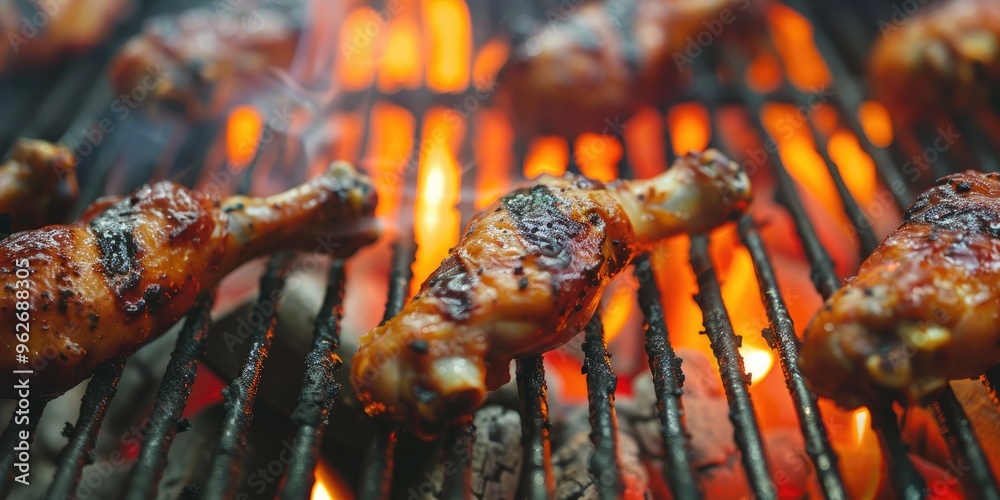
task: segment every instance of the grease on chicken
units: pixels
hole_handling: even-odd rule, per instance
[[[352,367],[351,380],[369,414],[382,414],[408,426],[424,437],[434,436],[448,423],[478,408],[486,393],[508,382],[510,360],[552,350],[576,335],[592,317],[605,285],[627,266],[637,251],[677,233],[706,231],[733,218],[748,206],[751,186],[745,173],[715,150],[681,157],[668,172],[649,180],[602,183],[574,175],[541,177],[534,185],[514,191],[471,220],[466,234],[398,315],[362,337]]]
[[[890,234],[859,269],[858,274],[828,300],[806,328],[800,364],[817,394],[834,399],[840,405],[851,409],[888,394],[909,403],[918,403],[945,386],[948,380],[976,377],[1000,361],[1000,329],[996,328],[1000,314],[1000,176],[969,171],[940,179],[937,186],[922,194],[907,212],[901,226]]]
[[[30,383],[33,396],[56,395],[87,378],[102,362],[129,354],[164,332],[197,303],[198,296],[214,287],[226,274],[249,260],[281,250],[317,251],[344,258],[378,237],[379,226],[372,220],[377,197],[368,179],[346,164],[336,163],[318,177],[285,193],[265,198],[234,197],[220,201],[166,181],[145,186],[126,197],[96,201],[79,222],[15,234],[0,243],[0,345],[5,355],[0,360],[1,397],[11,397],[12,370],[25,367],[15,363],[18,290],[30,290],[27,298],[30,336],[27,342],[30,367],[36,369]],[[25,287],[18,284],[17,272],[21,267],[31,270]]]
[[[62,146],[38,140],[21,139],[16,142],[10,158],[0,166],[0,214],[7,214],[11,217],[12,231],[16,232],[40,227],[61,221],[76,201],[79,193],[78,183],[75,176],[76,160],[71,151]]]
[[[181,110],[191,119],[211,117],[223,106],[215,103],[215,98],[228,103],[251,93],[255,87],[264,85],[262,76],[270,70],[284,70],[290,68],[301,34],[301,27],[287,11],[261,7],[251,9],[206,7],[158,17],[149,21],[141,32],[126,43],[113,60],[109,70],[109,76],[117,92],[130,100],[123,99],[125,103],[167,105]],[[143,89],[143,99],[135,99],[136,89]]]
[[[962,112],[988,104],[1000,82],[1000,3],[993,0],[950,0],[922,9],[901,25],[889,25],[884,31],[885,36],[873,51],[870,62],[872,88],[875,96],[890,107],[894,117],[902,124],[923,119],[932,119],[950,111]]]
[[[701,45],[693,39],[703,32],[713,37],[730,37],[763,17],[763,0],[606,0],[580,3],[568,14],[533,30],[530,36],[512,48],[510,59],[500,74],[502,95],[507,99],[519,130],[526,130],[533,134],[574,137],[585,132],[620,132],[620,123],[644,105],[652,105],[678,91],[684,84],[683,71],[691,67],[693,59],[687,48],[692,44],[701,51]]]
[[[39,0],[0,0],[0,37],[4,42],[4,46],[0,51],[0,73],[6,73],[10,71],[49,65],[68,56],[83,52],[98,45],[106,39],[118,21],[129,11],[131,1],[123,0],[61,0],[57,1]]]

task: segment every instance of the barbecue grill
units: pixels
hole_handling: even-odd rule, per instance
[[[118,45],[166,2],[147,0],[119,28],[109,43],[82,58],[29,80],[10,79],[0,82],[6,105],[0,107],[0,150],[8,150],[16,136],[59,137],[72,146],[91,140],[94,152],[83,157],[79,171],[85,203],[102,194],[125,146],[120,129],[97,141],[74,135],[107,115],[112,96],[99,72]],[[909,154],[898,147],[881,148],[871,144],[857,113],[868,95],[860,76],[863,58],[877,29],[869,20],[885,17],[889,7],[866,1],[848,5],[802,0],[783,0],[813,24],[815,44],[831,72],[832,105],[859,140],[898,207],[907,208],[919,186],[904,176],[899,165]],[[335,379],[346,275],[343,261],[331,264],[323,305],[316,322],[305,378],[294,414],[291,462],[285,471],[279,496],[284,499],[309,498],[321,444],[324,433],[351,433],[351,429],[326,426],[328,413],[341,388]],[[692,236],[689,259],[698,281],[697,303],[703,313],[705,330],[718,361],[743,466],[755,497],[775,498],[778,493],[768,466],[738,337],[724,303],[708,246],[708,236]],[[754,220],[747,216],[738,223],[739,237],[751,256],[769,322],[764,338],[777,355],[823,495],[833,500],[849,496],[817,402],[797,366],[798,342],[786,301],[779,290],[774,266]],[[701,492],[691,458],[680,397],[683,387],[679,358],[672,346],[652,261],[645,255],[634,261],[633,271],[639,282],[638,301],[645,325],[645,346],[653,378],[664,449],[664,475],[675,498],[700,498]],[[122,495],[126,498],[150,498],[156,495],[174,437],[190,425],[182,417],[211,326],[211,296],[188,314],[158,390],[145,439]],[[771,137],[761,115],[768,101],[804,105],[809,95],[788,83],[763,94],[733,75],[745,75],[751,60],[738,48],[717,42],[693,60],[694,82],[678,102],[697,101],[706,107],[711,118],[711,145],[741,159],[722,139],[716,113],[723,106],[742,106],[761,139]],[[223,391],[226,414],[205,486],[184,491],[189,498],[220,499],[234,496],[263,367],[267,360],[279,306],[275,303],[270,316],[251,332],[249,353],[237,378]],[[612,370],[600,318],[586,327],[583,351],[594,452],[589,462],[598,497],[618,498],[623,489],[615,410],[616,375]],[[393,428],[380,427],[366,455],[358,493],[359,498],[384,498],[415,486],[421,479],[400,472],[399,458],[461,462],[460,456],[472,449],[476,434],[471,424],[452,428],[440,448],[418,444]],[[550,455],[546,369],[540,356],[516,362],[516,382],[519,393],[523,455],[517,498],[552,498],[555,484]],[[121,359],[105,364],[89,382],[55,477],[33,479],[51,482],[46,498],[74,498],[85,468],[94,461],[93,448],[127,360]],[[985,498],[1000,498],[1000,489],[961,405],[949,388],[932,407],[954,457],[970,468],[960,479],[967,490]],[[778,200],[790,215],[812,270],[812,281],[824,299],[841,286],[829,252],[821,242],[793,179],[779,155],[770,153],[766,164],[775,179]],[[399,228],[392,259],[384,319],[394,317],[410,295],[417,244],[413,232],[416,168],[404,169]],[[869,408],[887,463],[892,489],[901,499],[927,498],[932,491],[910,461],[894,410],[888,405]],[[475,93],[439,94],[424,87],[385,94],[373,84],[366,90],[338,96],[339,105],[369,117],[374,102],[384,101],[399,104],[417,116],[413,144],[420,143],[422,118],[432,105],[452,107]],[[864,211],[854,198],[826,146],[826,140],[810,119],[806,121],[865,257],[879,242]],[[482,46],[501,22],[526,12],[541,18],[556,5],[497,2],[468,2],[475,46]],[[0,436],[0,492],[16,491],[12,473],[19,430],[33,431],[47,403],[39,400],[31,404],[31,427],[10,423]],[[220,122],[192,126],[181,143],[174,165],[202,165],[222,131]],[[954,122],[982,170],[997,170],[999,157],[971,120],[962,116]],[[271,257],[260,281],[260,301],[270,300],[282,288],[289,271],[287,255]],[[471,497],[468,462],[457,473],[446,475],[439,498]],[[464,172],[458,206],[464,222],[473,211],[477,170]],[[461,164],[471,164],[475,122],[471,120],[458,156]],[[932,165],[935,175],[956,171],[960,162],[947,153]],[[119,181],[131,187],[150,179],[152,168],[130,168],[131,178]],[[532,137],[515,138],[514,162],[523,166]],[[241,175],[244,191],[260,162],[263,145]],[[356,158],[365,158],[371,128],[365,123]],[[634,174],[626,153],[616,167],[621,178]],[[994,396],[1000,373],[987,373],[983,380]],[[179,180],[192,186],[200,174],[195,168]],[[569,154],[568,171],[580,171]],[[923,131],[915,131],[917,138],[933,139]],[[661,138],[670,152],[670,133]]]

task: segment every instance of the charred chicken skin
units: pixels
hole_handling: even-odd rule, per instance
[[[902,123],[934,118],[948,111],[964,111],[987,104],[1000,83],[1000,3],[993,0],[951,0],[925,8],[901,25],[884,28],[885,37],[874,49],[870,62],[870,71],[873,90],[877,98],[889,106],[894,116]]]
[[[142,187],[126,198],[98,200],[77,223],[18,233],[0,243],[0,320],[2,327],[0,369],[4,383],[0,396],[11,397],[12,369],[34,369],[30,382],[32,396],[56,395],[86,379],[101,363],[134,351],[169,328],[196,303],[199,294],[210,289],[228,273],[248,260],[280,250],[320,251],[344,258],[378,237],[378,226],[373,219],[376,197],[369,180],[345,164],[337,163],[317,178],[287,192],[266,198],[232,197],[221,202],[166,181]],[[15,325],[25,323],[17,314],[25,310],[30,335],[19,339]],[[15,363],[15,352],[22,354],[20,345],[27,345],[28,364]]]
[[[948,380],[976,377],[1000,361],[1000,331],[997,327],[1000,299],[1000,176],[969,171],[940,179],[937,186],[922,194],[906,213],[902,225],[890,234],[862,265],[857,276],[831,297],[806,328],[800,364],[815,391],[847,408],[857,407],[887,394],[907,403],[918,403],[945,386]]]
[[[712,37],[728,36],[760,17],[762,0],[606,0],[582,3],[565,17],[540,26],[523,41],[513,46],[509,61],[499,75],[503,97],[508,100],[518,128],[535,134],[573,137],[586,132],[600,133],[615,126],[643,106],[655,104],[682,88],[682,71],[689,68],[702,49],[695,40],[703,31]]]
[[[627,266],[635,253],[657,241],[679,233],[706,231],[731,219],[748,207],[750,188],[746,174],[716,151],[711,150],[682,157],[665,174],[644,181],[617,181],[605,184],[575,175],[559,177],[543,176],[533,185],[507,195],[472,220],[464,237],[397,316],[362,337],[353,361],[351,380],[369,415],[383,414],[428,439],[442,431],[445,425],[477,409],[487,392],[508,382],[510,360],[554,349],[576,335],[593,316],[605,284]]]
[[[147,23],[142,32],[128,41],[115,57],[109,69],[109,78],[125,103],[167,105],[180,110],[192,119],[212,117],[212,96],[223,96],[227,99],[248,95],[254,85],[262,84],[260,76],[273,69],[288,69],[292,62],[301,32],[301,26],[291,20],[287,12],[269,8],[258,7],[253,9],[237,9],[199,8],[156,18]],[[136,98],[137,89],[143,89],[142,99]]]
[[[129,10],[130,3],[126,0],[61,0],[54,2],[43,0],[0,0],[0,38],[6,42],[0,52],[0,73],[33,67],[45,66],[71,55],[85,51],[101,43],[111,33],[114,26]]]
[[[49,224],[59,222],[72,207],[78,197],[79,191],[75,175],[76,161],[71,151],[64,147],[43,141],[22,139],[16,142],[9,160],[0,165],[0,214],[8,214],[11,218],[11,230],[15,232],[36,228]]]

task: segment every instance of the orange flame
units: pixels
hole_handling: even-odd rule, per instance
[[[384,21],[374,9],[366,6],[362,6],[354,9],[343,22],[340,32],[339,49],[339,55],[336,72],[336,80],[347,90],[362,90],[369,87],[373,82],[378,54],[376,49],[379,36],[384,28]]]
[[[259,112],[251,106],[244,105],[234,108],[228,118],[226,130],[227,157],[234,170],[242,169],[250,163],[256,155],[263,127],[263,120]]]
[[[829,69],[814,43],[813,28],[809,21],[791,8],[773,2],[768,12],[769,26],[778,51],[791,83],[801,89],[811,91],[827,85],[831,79]]]
[[[881,103],[874,101],[865,101],[858,110],[860,120],[865,133],[871,143],[878,147],[886,147],[892,143],[894,138],[892,122],[888,109]]]
[[[413,267],[412,295],[448,254],[449,249],[459,240],[460,215],[456,207],[459,200],[461,174],[455,151],[464,130],[464,121],[452,111],[441,108],[433,108],[425,115],[423,139],[420,146],[420,155],[415,208],[414,234],[417,245],[416,257]]]
[[[830,155],[844,179],[844,181],[852,195],[863,207],[869,205],[874,201],[877,187],[877,177],[876,168],[872,159],[862,148],[856,136],[850,131],[842,129],[834,133],[830,139],[829,144]]]
[[[491,40],[484,44],[477,54],[473,66],[473,83],[478,90],[483,91],[490,91],[494,87],[497,73],[507,61],[509,53],[509,47],[507,42],[499,38]]]
[[[777,143],[780,157],[789,173],[801,188],[811,195],[810,198],[816,200],[828,216],[833,218],[839,227],[849,227],[850,223],[844,213],[838,193],[824,161],[817,151],[807,124],[800,110],[791,105],[785,104],[767,103],[762,110],[762,117],[769,133]]]
[[[466,2],[459,0],[423,0],[423,20],[426,27],[427,45],[429,53],[427,84],[430,89],[437,92],[459,92],[467,88],[470,75],[471,47],[471,21]]]
[[[831,400],[821,399],[818,403],[829,432],[831,444],[840,459],[839,463],[849,498],[874,498],[880,486],[883,469],[881,448],[877,436],[871,427],[871,418],[868,410],[862,408],[854,411],[847,411],[837,407]]]
[[[635,288],[627,286],[621,286],[616,288],[613,295],[608,302],[601,317],[602,322],[605,334],[605,339],[608,344],[623,330],[626,323],[633,312]]]
[[[745,76],[747,84],[754,90],[759,93],[765,93],[776,90],[781,84],[783,80],[782,71],[779,62],[774,55],[768,52],[763,52],[754,59],[748,68]]]
[[[378,102],[372,107],[371,118],[371,135],[369,145],[370,159],[366,159],[366,165],[375,185],[379,200],[376,210],[376,215],[384,220],[395,221],[401,201],[403,182],[402,176],[413,147],[413,138],[415,127],[415,119],[409,111],[399,106],[386,102]]]
[[[344,479],[334,472],[327,462],[321,459],[317,465],[315,472],[315,482],[310,496],[310,500],[346,500],[354,498],[350,487]]]
[[[762,380],[769,374],[775,363],[774,353],[770,350],[751,346],[740,347],[739,351],[744,361],[746,372],[751,375],[751,384],[756,384]]]
[[[479,210],[484,208],[509,191],[511,184],[511,167],[513,163],[511,148],[514,138],[513,128],[503,111],[483,109],[476,116],[478,132],[474,138],[474,147],[478,168],[475,173],[476,177],[476,191],[475,208]]]
[[[866,433],[869,429],[869,412],[865,409],[860,409],[855,412],[854,417],[855,425],[856,441],[859,445],[863,443]]]
[[[568,146],[565,138],[553,137],[537,138],[529,148],[524,167],[524,177],[531,179],[543,174],[548,174],[557,176],[562,175],[566,172],[568,160]]]
[[[383,92],[390,93],[402,88],[411,89],[419,88],[421,82],[423,62],[421,57],[422,52],[420,29],[415,19],[401,15],[392,21],[388,28],[385,43],[379,63],[378,86]]]
[[[618,177],[617,163],[622,157],[623,149],[619,141],[613,138],[593,133],[585,133],[578,138],[575,144],[575,159],[581,173],[590,178],[604,182],[610,182]]]
[[[664,135],[664,116],[656,110],[651,108],[645,108],[635,114],[623,131],[628,157],[637,178],[643,179],[652,177],[665,170],[666,166],[665,158],[667,153],[664,149],[663,139]]]
[[[676,155],[680,156],[692,151],[703,151],[707,146],[710,139],[710,119],[707,109],[699,103],[678,104],[669,110],[667,117],[667,121],[673,143],[673,148]]]

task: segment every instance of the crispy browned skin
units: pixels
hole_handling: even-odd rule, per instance
[[[0,52],[0,74],[12,70],[44,66],[71,55],[85,51],[101,43],[111,34],[115,24],[128,12],[131,3],[127,0],[60,0],[56,1],[36,0],[19,1],[11,0],[0,0],[0,37],[4,42]]]
[[[1000,176],[969,171],[942,178],[937,186],[922,194],[906,214],[903,224],[890,235],[861,266],[857,275],[832,297],[806,328],[801,360],[801,367],[817,394],[834,399],[841,405],[850,409],[887,394],[908,402],[918,402],[942,388],[949,379],[976,377],[1000,361],[1000,329],[997,325],[1000,314]]]
[[[617,181],[606,185],[580,176],[542,177],[534,185],[512,192],[472,220],[467,232],[440,267],[423,283],[417,295],[396,317],[362,337],[352,367],[352,381],[369,414],[382,414],[406,425],[424,437],[434,436],[445,424],[476,409],[487,392],[508,381],[510,360],[551,350],[575,336],[595,312],[603,287],[630,262],[637,249],[676,233],[707,230],[732,218],[747,206],[750,194],[747,175],[715,150],[685,156],[663,175],[646,181]]]
[[[9,397],[14,383],[12,370],[25,367],[15,362],[17,289],[30,289],[28,357],[35,372],[30,381],[32,396],[55,395],[87,378],[97,366],[110,359],[130,353],[167,330],[194,305],[199,294],[210,289],[229,272],[251,259],[280,250],[322,251],[344,258],[377,237],[379,228],[372,218],[377,197],[368,179],[345,164],[335,164],[321,176],[289,192],[266,198],[233,197],[221,202],[165,181],[140,188],[125,199],[97,201],[79,223],[19,233],[0,242],[0,343],[4,354],[0,359],[0,396]],[[16,269],[29,268],[30,276],[19,287]]]
[[[873,51],[870,62],[870,71],[873,93],[890,107],[894,117],[900,124],[922,119],[931,119],[949,111],[963,111],[986,104],[1000,82],[1000,3],[993,0],[950,0],[937,5],[925,7],[901,25],[887,24],[883,28],[885,36]]]
[[[553,22],[540,26],[523,42],[513,47],[510,58],[500,75],[502,95],[508,100],[519,130],[535,134],[573,136],[586,132],[620,133],[621,122],[643,106],[654,104],[676,92],[683,84],[682,71],[690,68],[691,60],[685,51],[690,42],[697,56],[701,46],[693,40],[702,32],[714,43],[718,37],[727,37],[758,19],[763,11],[760,0],[606,0],[573,4],[574,9],[564,17],[561,11]],[[719,35],[713,34],[705,23],[711,24]]]
[[[68,148],[43,141],[22,139],[17,141],[9,160],[0,165],[0,214],[10,214],[13,232],[33,229],[61,221],[77,199],[79,191],[75,174],[76,160]]]
[[[207,7],[155,18],[147,23],[143,31],[128,41],[115,57],[109,69],[109,76],[117,92],[139,105],[164,104],[180,109],[193,119],[212,117],[212,96],[222,96],[231,102],[249,94],[256,85],[262,85],[260,76],[273,69],[288,69],[292,62],[301,32],[301,26],[291,20],[287,12],[263,7],[248,9]],[[137,99],[135,89],[143,88],[142,99]]]

